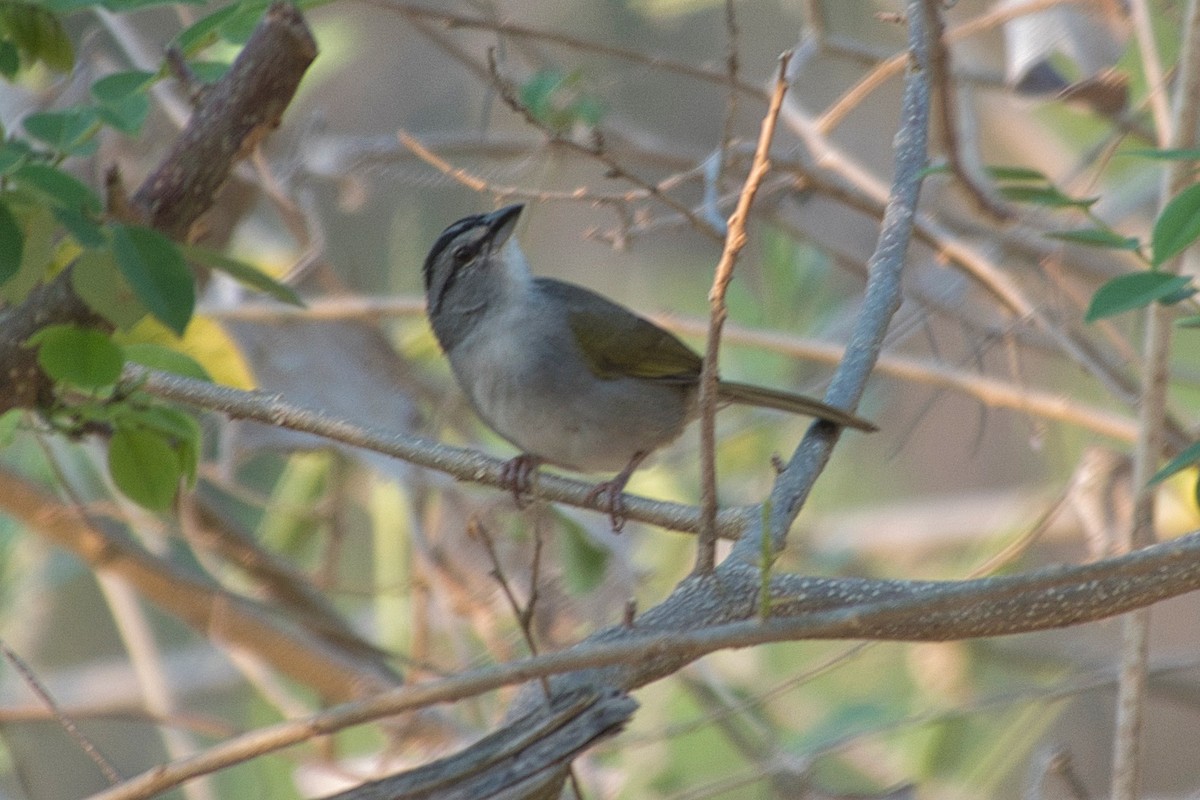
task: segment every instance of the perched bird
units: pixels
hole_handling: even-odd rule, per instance
[[[523,207],[517,203],[488,214],[468,216],[447,227],[432,246],[423,267],[429,321],[459,383],[479,416],[493,429],[524,452],[506,464],[505,481],[519,503],[533,472],[542,462],[581,472],[620,470],[613,479],[597,484],[591,499],[606,495],[615,530],[623,523],[620,495],[629,477],[648,454],[676,439],[697,415],[701,357],[672,334],[630,310],[583,287],[531,274],[526,258],[512,234]],[[719,382],[719,399],[817,417],[837,425],[873,432],[875,424],[809,397],[723,380]]]

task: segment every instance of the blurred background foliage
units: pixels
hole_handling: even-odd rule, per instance
[[[905,42],[889,3],[724,3],[707,0],[411,2],[304,3],[322,51],[279,129],[225,190],[198,245],[240,260],[213,266],[287,299],[276,278],[306,298],[308,312],[269,302],[218,272],[204,272],[194,310],[170,292],[156,309],[125,264],[110,274],[129,283],[111,311],[144,301],[115,337],[116,347],[158,343],[228,385],[256,386],[341,417],[509,456],[513,451],[470,414],[423,319],[420,265],[437,232],[455,219],[517,197],[530,204],[518,234],[536,272],[582,283],[675,326],[699,347],[718,242],[644,190],[650,184],[703,219],[714,191],[726,216],[743,177],[779,52],[799,47],[775,158],[730,295],[731,329],[721,358],[724,375],[819,394],[832,368],[821,343],[843,343],[856,310],[877,225],[867,185],[888,176],[901,81],[893,74],[815,137],[802,132]],[[691,568],[692,538],[632,524],[619,538],[600,514],[540,505],[518,512],[507,495],[295,433],[205,415],[167,426],[168,494],[132,495],[103,437],[60,434],[25,417],[10,417],[0,467],[115,537],[200,585],[200,599],[166,611],[123,580],[0,512],[0,635],[115,769],[127,776],[233,734],[352,696],[280,671],[269,652],[223,636],[221,602],[234,595],[285,631],[300,630],[368,665],[374,689],[521,657],[529,648],[500,582],[523,604],[538,587],[530,635],[540,650],[560,648],[620,619],[628,599],[650,608]],[[636,694],[641,707],[629,730],[576,762],[586,798],[876,796],[911,782],[918,797],[1070,797],[1074,782],[1101,796],[1107,785],[1119,627],[1110,621],[1049,634],[930,645],[798,642],[716,654]],[[905,305],[861,411],[884,431],[845,437],[775,569],[817,574],[953,579],[1110,554],[1129,496],[1127,405],[1061,349],[1059,337],[1003,305],[926,241],[913,248]],[[1142,63],[1121,13],[1103,4],[1041,4],[1039,15],[1018,14],[1019,4],[961,0],[947,13],[950,28],[1011,11],[953,47],[964,146],[981,164],[1031,169],[1038,191],[1002,191],[1018,222],[1003,223],[982,213],[946,170],[930,170],[923,205],[943,237],[978,251],[1051,321],[1126,369],[1140,348],[1137,313],[1083,325],[1090,297],[1103,282],[1142,266],[1113,239],[1096,248],[1046,235],[1084,228],[1150,240],[1160,179],[1155,160],[1125,151],[1153,148]],[[181,119],[183,93],[162,63],[165,46],[178,46],[199,82],[222,75],[266,3],[0,2],[0,116],[13,157],[7,187],[73,210],[81,187],[97,196],[111,164],[134,186],[161,159]],[[496,726],[513,692],[503,691],[254,760],[170,793],[171,797],[313,797],[447,753]],[[1200,699],[1196,598],[1182,597],[1155,610],[1146,792],[1175,797],[1200,791],[1193,736]],[[0,684],[0,793],[7,797],[75,798],[103,788],[105,777],[8,660]],[[808,422],[733,408],[718,419],[722,503],[760,500]],[[20,204],[0,225],[45,251],[35,268],[52,271],[89,246],[101,253],[120,237],[84,215],[43,219]],[[697,442],[691,433],[634,477],[632,492],[686,502],[698,500]],[[1181,337],[1173,363],[1173,405],[1185,421],[1196,417],[1200,352]],[[1166,537],[1196,527],[1195,476],[1184,471],[1168,487],[1159,528]],[[1178,54],[1179,3],[1148,3],[1165,64]],[[400,144],[401,130],[484,186],[471,188]],[[143,237],[154,261],[200,255]],[[55,184],[28,164],[58,168],[80,184]],[[173,495],[195,457],[195,489]],[[730,54],[747,89],[730,94]],[[72,353],[89,345],[78,332],[62,332]]]

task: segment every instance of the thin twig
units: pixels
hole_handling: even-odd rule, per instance
[[[754,159],[736,207],[728,223],[724,247],[709,295],[710,320],[705,353],[700,380],[699,402],[701,417],[701,463],[702,481],[701,492],[702,524],[697,546],[697,555],[694,571],[698,574],[710,573],[715,565],[718,502],[715,462],[715,416],[718,398],[718,364],[721,332],[728,313],[725,298],[737,259],[747,240],[746,228],[751,206],[758,189],[770,168],[769,153],[784,95],[788,87],[787,69],[791,56],[790,50],[780,56],[777,77],[769,108],[764,118]]]
[[[1145,349],[1139,406],[1140,430],[1133,456],[1133,485],[1137,491],[1127,545],[1131,549],[1144,547],[1155,541],[1155,503],[1158,486],[1150,483],[1160,459],[1167,415],[1167,397],[1170,374],[1169,363],[1172,334],[1171,309],[1152,303],[1146,309]],[[1120,684],[1118,694],[1111,795],[1116,800],[1134,800],[1138,795],[1141,764],[1140,737],[1146,702],[1146,675],[1149,652],[1149,610],[1142,610],[1124,619]],[[1167,127],[1160,127],[1159,140],[1165,148],[1194,148],[1200,123],[1200,99],[1195,94],[1200,83],[1200,1],[1190,0],[1187,6],[1179,64],[1180,74],[1175,101],[1175,113]],[[1178,161],[1170,163],[1164,176],[1160,208],[1192,181],[1192,163]],[[1163,271],[1178,273],[1182,265],[1182,256],[1160,266]]]
[[[899,53],[887,59],[865,76],[823,113],[816,124],[821,133],[827,135],[842,123],[852,110],[861,104],[874,91],[904,70],[907,63],[907,54]],[[1015,19],[1069,3],[1087,3],[1091,0],[1033,0],[1027,3],[1015,6],[998,5],[995,10],[977,17],[948,31],[946,38],[947,44],[960,41],[1000,26]]]
[[[501,563],[489,530],[475,515],[467,523],[468,536],[482,543],[492,566],[490,573],[499,586],[521,630],[523,638],[531,655],[538,655],[539,648],[531,630],[534,605],[532,595],[530,602],[523,606],[516,596],[508,579]],[[540,555],[540,537],[537,536],[534,557],[536,562]],[[547,697],[549,697],[549,684],[544,684]]]
[[[617,205],[637,202],[654,196],[649,190],[636,189],[618,193],[598,193],[584,185],[565,191],[522,189],[518,187],[493,183],[449,162],[426,147],[417,139],[402,129],[397,131],[398,140],[417,157],[454,181],[477,192],[490,194],[500,199],[520,199],[542,201],[571,201]]]
[[[901,278],[914,228],[923,173],[927,162],[927,142],[930,107],[930,89],[928,77],[928,38],[921,0],[912,0],[906,5],[909,22],[910,59],[913,64],[905,83],[900,126],[895,137],[895,170],[876,247],[868,263],[868,278],[862,306],[839,367],[825,396],[825,401],[840,408],[855,409],[881,352],[892,319],[899,308],[903,294]],[[785,470],[777,477],[769,499],[771,544],[777,553],[785,546],[787,533],[832,454],[840,432],[835,426],[814,423],[793,453]],[[731,558],[746,564],[758,564],[761,554],[757,536],[744,536],[735,544]]]
[[[270,425],[313,434],[402,459],[411,463],[444,472],[460,479],[503,488],[503,461],[485,456],[475,451],[448,446],[430,440],[364,425],[334,416],[324,411],[289,402],[283,396],[259,391],[245,391],[164,373],[150,372],[131,367],[125,375],[150,394],[196,407],[216,411],[237,419],[250,419]],[[623,497],[628,517],[672,530],[696,532],[700,526],[700,512],[693,506],[652,500],[625,493]],[[595,484],[542,473],[531,494],[553,502],[562,502],[609,513],[607,501],[591,497]],[[749,509],[732,508],[722,511],[718,518],[718,529],[722,537],[736,538],[745,527]]]
[[[1143,72],[1146,78],[1148,99],[1160,143],[1171,140],[1172,119],[1166,75],[1157,42],[1148,2],[1144,0],[1130,0],[1129,9],[1132,25],[1137,42],[1138,52]]]
[[[731,144],[733,140],[739,104],[738,78],[740,65],[738,42],[739,30],[736,17],[735,0],[725,0],[725,19],[727,35],[726,52],[726,65],[729,85],[720,148],[720,163],[714,192],[719,191],[723,178],[729,167],[729,157]]]
[[[667,206],[687,219],[695,230],[718,242],[723,240],[722,232],[687,205],[663,190],[661,185],[644,179],[628,169],[607,151],[602,134],[598,129],[592,132],[592,143],[585,144],[551,129],[525,106],[508,80],[500,75],[493,51],[488,50],[488,69],[490,77],[500,96],[513,111],[519,114],[532,126],[543,132],[552,142],[596,160],[606,167],[606,177],[625,181],[647,192],[651,198]]]
[[[18,656],[5,642],[0,641],[0,651],[19,673],[33,692],[53,715],[59,724],[97,766],[111,785],[117,786],[123,779],[94,744],[85,736],[72,719],[58,705],[25,661]]]
[[[422,18],[439,20],[450,28],[481,29],[509,36],[534,39],[580,52],[588,52],[644,66],[656,72],[674,73],[709,83],[723,86],[729,84],[729,72],[703,68],[658,56],[601,43],[594,40],[499,20],[467,16],[390,0],[363,0],[368,4],[399,12],[413,21]],[[739,81],[735,84],[739,91],[766,103],[769,99],[767,93],[757,86]]]
[[[1001,202],[989,186],[984,185],[981,175],[964,158],[958,127],[960,119],[957,100],[957,89],[952,76],[951,54],[944,36],[943,0],[925,0],[925,8],[932,25],[930,33],[930,80],[935,88],[939,104],[943,144],[951,171],[981,210],[1001,222],[1014,218],[1013,210]]]

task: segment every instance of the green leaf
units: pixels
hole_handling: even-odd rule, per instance
[[[302,300],[291,287],[276,280],[252,265],[245,262],[228,257],[205,248],[194,246],[183,246],[183,251],[186,258],[205,266],[224,272],[243,284],[273,297],[283,302],[300,307],[306,306]]]
[[[152,343],[132,343],[124,346],[125,357],[127,361],[139,364],[148,368],[167,372],[212,383],[212,378],[201,364],[186,354],[163,345]]]
[[[1193,243],[1200,234],[1200,183],[1187,188],[1174,197],[1164,208],[1156,220],[1151,240],[1152,265],[1157,267],[1181,252]]]
[[[0,449],[6,448],[12,444],[21,425],[24,419],[24,410],[20,408],[12,408],[0,415]]]
[[[103,0],[103,4],[108,10],[120,13],[163,5],[202,5],[209,0]]]
[[[70,40],[57,16],[49,10],[30,3],[2,0],[0,4],[0,37],[10,40],[27,60],[42,62],[55,71],[65,73],[70,71],[74,62],[74,53]]]
[[[93,97],[99,102],[106,105],[120,102],[133,95],[144,94],[145,90],[158,78],[155,72],[137,70],[114,73],[98,80],[89,88]]]
[[[193,56],[201,50],[215,43],[219,38],[219,33],[221,26],[238,12],[239,4],[235,3],[224,7],[202,18],[177,35],[172,45],[176,47],[186,56]]]
[[[1187,468],[1200,463],[1200,441],[1192,444],[1156,473],[1150,480],[1151,485],[1159,483]]]
[[[1190,277],[1152,271],[1144,271],[1121,276],[1109,281],[1099,288],[1093,297],[1085,316],[1085,321],[1089,322],[1146,306],[1153,302],[1166,298],[1180,291],[1190,283]]]
[[[199,453],[201,441],[201,428],[195,417],[183,410],[159,403],[151,406],[138,409],[134,419],[137,426],[160,433],[175,451],[182,473],[189,486],[194,485],[199,459]]]
[[[76,258],[71,274],[72,285],[78,295],[91,309],[122,330],[127,330],[145,317],[147,311],[121,273],[110,249],[87,249]]]
[[[176,36],[171,45],[176,47],[188,58],[194,57],[199,51],[221,40],[242,45],[262,18],[273,0],[242,0],[230,4],[202,18]],[[295,4],[303,10],[326,4],[329,0],[300,0]]]
[[[1086,209],[1098,201],[1099,197],[1087,198],[1072,198],[1062,193],[1056,188],[1052,186],[1032,186],[1016,185],[1014,186],[1001,186],[998,190],[1002,197],[1011,201],[1025,203],[1053,208],[1072,207]]]
[[[1136,251],[1140,246],[1140,241],[1135,237],[1125,237],[1113,231],[1102,228],[1091,228],[1074,230],[1054,232],[1046,234],[1047,238],[1088,246],[1119,250]]]
[[[129,498],[145,508],[156,511],[165,511],[171,507],[184,473],[178,452],[160,432],[135,427],[120,426],[109,441],[108,464],[110,473],[117,487]]]
[[[1189,329],[1200,328],[1200,315],[1191,315],[1186,317],[1178,319],[1175,322],[1176,326]]]
[[[10,202],[9,207],[18,216],[24,235],[23,254],[17,274],[0,285],[0,298],[12,303],[21,302],[33,288],[44,279],[54,256],[58,229],[50,209],[41,204],[32,204],[24,209]]]
[[[229,62],[195,60],[187,62],[197,80],[204,84],[213,83],[222,78],[228,71],[231,65]]]
[[[50,326],[39,331],[29,339],[29,343],[38,347],[38,361],[43,370],[54,380],[87,389],[97,389],[114,384],[119,377],[123,366],[123,355],[120,347],[100,331],[65,324]]]
[[[76,210],[84,210],[98,215],[101,211],[100,199],[84,184],[56,167],[41,163],[26,163],[12,173],[13,180],[42,196],[54,205]]]
[[[83,156],[93,155],[99,145],[94,137],[97,126],[97,115],[94,108],[73,108],[59,111],[36,112],[27,116],[23,122],[26,131],[32,136],[60,153]]]
[[[24,233],[20,224],[5,202],[0,202],[0,284],[7,282],[18,273],[24,253]]]
[[[220,37],[226,41],[236,44],[244,44],[258,25],[270,4],[271,0],[242,0],[238,12],[223,21],[220,27]]]
[[[13,41],[7,40],[0,40],[0,74],[7,79],[11,80],[18,74],[20,67],[20,54],[18,49]]]
[[[594,543],[583,528],[575,521],[564,515],[558,514],[562,536],[564,584],[570,593],[576,595],[586,594],[596,588],[603,580],[607,570],[610,555],[608,550]]]
[[[592,94],[587,91],[581,69],[566,73],[553,69],[543,69],[532,76],[519,88],[520,100],[532,116],[544,125],[559,133],[566,133],[579,122],[593,127],[603,115],[603,104]]]
[[[108,241],[105,235],[103,227],[88,215],[74,209],[58,206],[53,209],[53,215],[79,245],[86,248],[98,248],[106,246]]]
[[[1045,174],[1035,169],[1017,166],[988,166],[985,171],[995,180],[1000,181],[1037,181],[1049,184],[1049,180]]]
[[[182,335],[193,312],[195,301],[193,277],[185,262],[178,246],[163,234],[148,228],[121,224],[111,224],[113,252],[120,270],[141,302],[152,315],[177,334]]]
[[[1187,161],[1200,160],[1200,150],[1194,149],[1164,149],[1134,148],[1136,149],[1123,150],[1115,155],[1122,156],[1128,156],[1141,157],[1156,160],[1180,160]]]
[[[111,127],[124,134],[131,136],[139,133],[149,114],[150,106],[149,97],[143,94],[135,94],[116,102],[104,105],[98,109],[98,117]]]
[[[27,161],[32,156],[32,150],[24,140],[11,140],[0,144],[0,175],[7,175]]]

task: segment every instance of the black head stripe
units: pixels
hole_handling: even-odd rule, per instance
[[[458,237],[464,232],[480,225],[485,215],[472,215],[459,220],[446,228],[431,247],[423,266],[423,273],[426,290],[429,290],[432,279],[433,265],[444,250]]]

